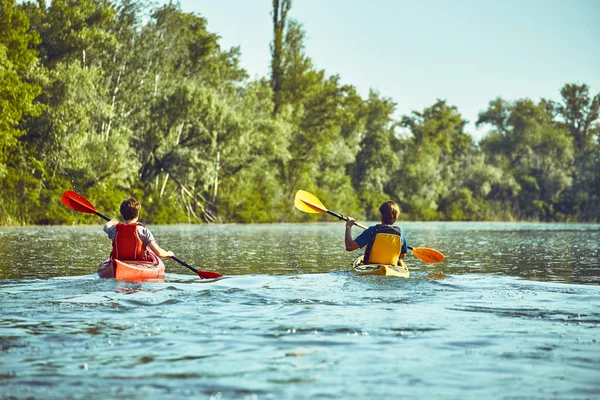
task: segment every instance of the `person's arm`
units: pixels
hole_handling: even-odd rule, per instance
[[[153,251],[156,255],[162,258],[169,258],[174,256],[174,253],[171,251],[166,251],[161,248],[156,242],[157,241],[152,241],[148,244],[148,248]]]
[[[169,258],[174,256],[174,253],[171,251],[166,251],[159,246],[156,241],[153,235],[150,231],[144,224],[138,223],[138,233],[143,243],[155,254],[159,257],[164,258]]]
[[[408,249],[407,245],[407,241],[403,233],[401,235],[402,245],[401,249],[401,253],[399,256],[400,259],[404,259],[406,256]]]
[[[115,229],[114,227],[118,224],[118,220],[114,219],[110,219],[105,225],[103,229],[105,233],[109,236],[110,239],[114,239],[114,233]]]
[[[355,220],[351,217],[348,217],[346,224],[345,235],[345,242],[346,250],[349,251],[353,251],[360,248],[359,244],[354,241],[352,237],[351,230],[352,226],[355,224]]]

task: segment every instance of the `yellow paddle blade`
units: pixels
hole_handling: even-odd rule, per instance
[[[304,212],[311,213],[318,213],[327,212],[326,207],[321,203],[319,199],[310,193],[303,190],[298,190],[295,196],[294,204],[297,209]]]
[[[412,251],[415,256],[427,263],[435,263],[443,261],[445,257],[442,253],[436,250],[428,248],[412,248]]]

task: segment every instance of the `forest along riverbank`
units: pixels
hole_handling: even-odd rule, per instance
[[[3,112],[0,116],[0,224],[55,224],[92,221],[87,217],[65,212],[59,201],[64,190],[76,190],[114,216],[121,201],[135,194],[142,203],[144,219],[147,223],[252,222],[309,221],[289,208],[290,194],[301,188],[312,190],[332,208],[361,219],[378,219],[377,208],[386,197],[397,202],[409,220],[492,220],[599,221],[600,95],[579,77],[553,88],[552,98],[539,98],[542,93],[524,93],[522,98],[500,98],[494,91],[479,105],[477,118],[467,117],[450,100],[438,100],[427,106],[408,104],[412,111],[399,116],[395,100],[373,90],[362,96],[355,85],[371,87],[370,82],[348,82],[335,71],[324,71],[307,52],[307,37],[314,33],[304,31],[290,1],[273,2],[272,14],[263,15],[273,21],[270,70],[253,77],[244,69],[240,47],[225,48],[218,32],[210,32],[211,21],[183,10],[177,1],[150,7],[149,2],[81,1],[64,6],[59,2],[20,2],[9,0],[2,3],[2,14],[11,19],[0,31],[0,43],[10,43],[2,59],[10,78],[3,80]],[[486,135],[477,143],[469,119]],[[252,45],[266,50],[270,44],[267,40]]]

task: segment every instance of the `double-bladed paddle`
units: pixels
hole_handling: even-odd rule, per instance
[[[84,196],[72,191],[66,191],[62,196],[61,201],[68,207],[76,211],[97,215],[110,222],[110,218],[96,210],[96,209]],[[215,272],[198,270],[174,256],[171,258],[183,266],[196,273],[201,279],[210,279],[222,277],[222,275]]]
[[[333,211],[327,209],[317,197],[306,191],[302,190],[298,190],[295,197],[295,208],[306,213],[327,213],[336,217],[341,220],[347,221],[348,218]],[[415,248],[408,246],[415,256],[427,263],[435,263],[443,261],[446,257],[440,252],[433,249],[420,247]],[[368,229],[363,225],[355,223],[356,226],[363,229]]]

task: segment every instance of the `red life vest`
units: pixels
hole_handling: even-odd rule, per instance
[[[112,251],[110,257],[111,259],[130,260],[146,260],[146,247],[139,237],[137,228],[139,224],[135,223],[129,224],[118,223],[116,226],[116,232],[112,244]]]

